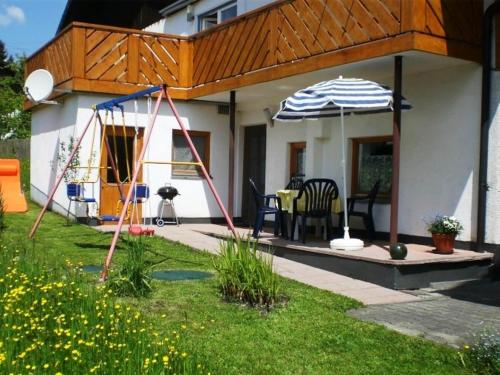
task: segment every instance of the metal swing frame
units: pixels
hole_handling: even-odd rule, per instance
[[[118,223],[106,258],[103,267],[101,275],[101,280],[107,279],[113,256],[127,212],[127,208],[131,200],[138,177],[144,162],[143,160],[156,122],[162,100],[166,100],[171,110],[177,121],[179,126],[200,169],[227,223],[228,227],[236,238],[238,237],[235,227],[196,149],[186,128],[183,123],[170,95],[167,90],[167,86],[162,84],[128,95],[98,104],[94,108],[92,115],[73,148],[68,159],[48,196],[45,204],[39,214],[29,234],[29,239],[33,238],[65,174],[93,120],[97,117],[102,129],[103,125],[99,112],[101,110],[113,110],[114,107],[123,108],[122,103],[144,96],[158,93],[158,95],[152,115],[145,130],[145,135],[143,145],[140,153],[134,162],[133,175],[130,185],[125,198]],[[116,178],[117,176],[117,169],[112,157],[108,142],[106,142],[106,150],[111,160],[111,165]],[[120,194],[123,198],[123,187],[119,184]],[[173,161],[169,163],[177,163]]]

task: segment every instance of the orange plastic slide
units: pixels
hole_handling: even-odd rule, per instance
[[[0,189],[4,202],[4,206],[5,212],[27,212],[27,202],[21,188],[20,173],[20,163],[18,159],[0,159]]]

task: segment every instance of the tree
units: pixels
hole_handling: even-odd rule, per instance
[[[5,44],[0,39],[0,77],[8,76],[13,74],[12,70],[10,69],[10,65],[13,61],[14,60],[10,57],[9,57],[5,48]]]
[[[8,56],[6,52],[4,43],[0,40],[0,136],[4,135],[10,131],[14,130],[17,138],[26,138],[30,136],[30,128],[31,114],[23,109],[23,105],[25,98],[23,90],[24,72],[24,64],[26,59],[24,56],[13,58]]]

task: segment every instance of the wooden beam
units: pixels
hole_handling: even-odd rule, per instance
[[[397,243],[398,239],[398,217],[399,195],[399,180],[400,158],[401,107],[402,93],[402,56],[395,56],[394,61],[394,83],[393,104],[394,108],[393,117],[393,132],[392,136],[393,144],[392,171],[391,205],[390,220],[390,243],[393,244]]]
[[[231,90],[230,94],[229,115],[229,143],[228,174],[228,205],[227,203],[229,217],[232,219],[234,218],[234,198],[235,160],[235,134],[236,112],[236,92]]]
[[[71,30],[72,34],[71,45],[71,55],[72,73],[72,77],[79,78],[85,78],[85,29],[76,27]]]
[[[137,92],[137,91],[151,87],[148,85],[142,85],[125,83],[110,81],[80,79],[79,79],[72,79],[72,87],[73,91],[93,92],[104,93],[111,93],[121,95],[125,95]],[[184,100],[188,99],[186,90],[181,88],[169,87],[168,89],[170,96],[174,99],[179,99]]]

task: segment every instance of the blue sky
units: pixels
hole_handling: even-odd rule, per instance
[[[55,34],[58,24],[67,0],[0,0],[0,39],[6,44],[7,50],[10,55],[19,55],[23,54],[30,55],[52,38]]]

